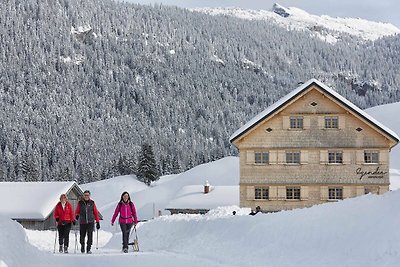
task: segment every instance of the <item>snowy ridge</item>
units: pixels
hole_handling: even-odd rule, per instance
[[[374,22],[358,18],[335,18],[325,15],[319,16],[310,14],[305,11],[295,7],[286,8],[275,3],[271,11],[265,10],[252,10],[237,8],[197,8],[191,10],[205,13],[211,15],[227,15],[249,20],[263,20],[275,23],[289,30],[297,30],[309,32],[313,36],[317,37],[327,42],[334,43],[341,39],[340,34],[345,33],[367,40],[375,40],[384,36],[394,35],[400,33],[400,29],[389,23]]]

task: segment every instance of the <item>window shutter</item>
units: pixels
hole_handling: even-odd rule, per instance
[[[283,116],[283,129],[285,130],[290,128],[290,117],[288,116]]]
[[[278,186],[269,186],[269,199],[272,200],[276,200],[278,197]]]
[[[352,197],[351,191],[351,187],[347,186],[344,186],[343,189],[343,198],[346,199],[344,198],[348,198]]]
[[[339,129],[345,129],[346,125],[346,117],[343,115],[339,116],[338,117],[339,123],[338,121],[339,126],[338,124]]]
[[[320,189],[320,194],[321,200],[328,200],[329,196],[328,195],[328,186],[321,186]]]
[[[300,196],[301,200],[307,200],[308,198],[308,186],[301,186],[300,191]]]
[[[311,120],[310,116],[304,116],[303,119],[303,129],[310,129]]]
[[[328,162],[328,151],[326,150],[321,150],[320,153],[320,164],[327,164]]]
[[[325,117],[323,116],[318,116],[318,129],[324,129],[325,127]]]
[[[343,152],[343,164],[351,164],[351,151],[345,150]]]
[[[306,150],[302,150],[300,153],[301,164],[308,164],[308,151]]]
[[[356,153],[356,164],[363,164],[364,162],[364,151],[362,150],[357,150]]]
[[[279,152],[278,150],[278,164],[282,164],[286,163],[286,158],[285,151],[280,150]]]
[[[379,194],[383,194],[387,192],[388,192],[388,186],[379,186]]]
[[[284,186],[278,186],[278,200],[285,200],[286,198],[286,187]]]
[[[247,186],[247,200],[254,200],[255,198],[255,187],[253,186]]]
[[[379,153],[379,163],[382,164],[388,164],[389,160],[389,152],[386,150],[380,150]]]
[[[254,164],[255,162],[255,158],[254,151],[247,151],[246,158],[246,164]]]
[[[269,164],[277,164],[277,158],[278,154],[277,151],[269,151]]]
[[[364,186],[356,186],[356,194],[357,196],[361,196],[365,194],[365,190]]]

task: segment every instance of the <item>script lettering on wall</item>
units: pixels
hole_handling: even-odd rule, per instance
[[[379,169],[379,165],[374,171],[366,171],[361,169],[363,168],[357,168],[356,170],[356,174],[359,175],[360,175],[360,180],[365,177],[370,178],[382,178],[388,173],[387,171],[383,171]]]

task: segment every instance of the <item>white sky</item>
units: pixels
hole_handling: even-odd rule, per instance
[[[269,10],[275,2],[287,7],[298,7],[312,14],[319,15],[328,15],[334,17],[357,17],[369,20],[381,22],[388,22],[400,27],[400,16],[398,12],[400,9],[400,1],[396,0],[339,0],[282,0],[225,0],[124,0],[124,1],[144,4],[157,3],[162,3],[168,5],[175,5],[186,8],[203,7],[237,7],[249,9],[264,9]]]

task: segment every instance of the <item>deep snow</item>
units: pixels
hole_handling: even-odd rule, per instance
[[[108,266],[121,266],[129,262],[139,266],[205,266],[278,266],[359,266],[397,266],[400,261],[400,233],[397,228],[400,217],[400,210],[397,206],[400,201],[400,189],[381,195],[368,195],[313,207],[269,214],[247,215],[248,210],[241,210],[234,206],[217,209],[206,215],[185,215],[163,216],[141,224],[138,228],[141,252],[137,253],[121,254],[120,249],[121,244],[120,234],[115,234],[107,245],[100,248],[91,255],[70,254],[68,255],[52,254],[52,243],[42,251],[33,248],[26,240],[25,234],[20,225],[4,217],[0,218],[1,233],[0,238],[0,259],[8,266],[42,266],[46,264],[53,266],[72,266],[81,265]],[[48,239],[55,236],[38,236],[35,242],[43,244]],[[232,215],[231,210],[239,210],[236,216]],[[23,249],[24,255],[19,253]]]

